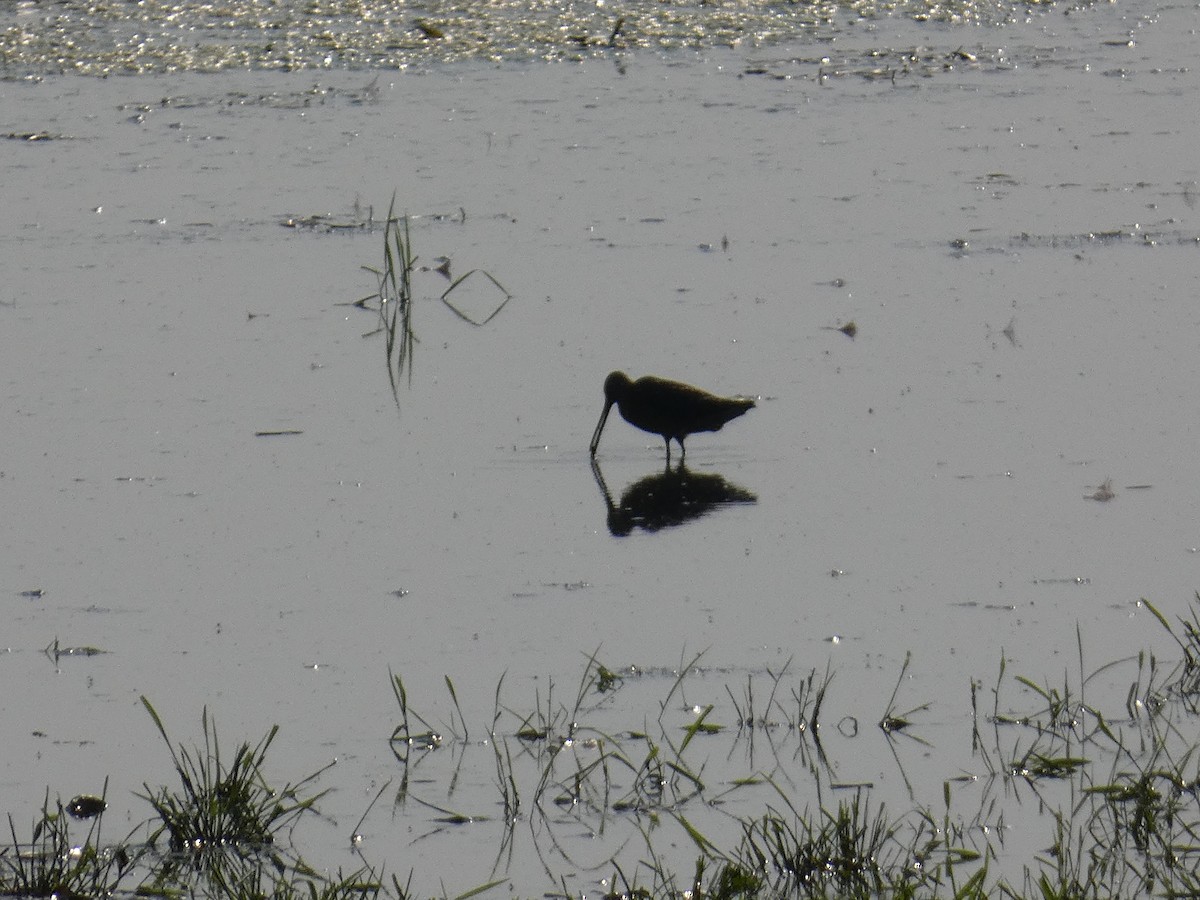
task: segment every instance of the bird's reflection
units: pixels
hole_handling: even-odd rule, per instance
[[[704,515],[719,506],[735,503],[756,503],[756,495],[731,483],[717,473],[699,473],[689,470],[682,461],[674,469],[668,464],[664,471],[644,477],[628,486],[622,494],[619,503],[614,503],[597,462],[592,459],[592,471],[606,503],[608,530],[615,536],[626,536],[638,527],[650,532],[656,532],[664,528],[683,524]]]

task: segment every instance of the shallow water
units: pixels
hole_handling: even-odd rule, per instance
[[[395,69],[480,59],[509,63],[522,60],[574,61],[633,50],[694,50],[771,45],[801,37],[827,44],[836,42],[845,28],[893,18],[923,23],[989,25],[1030,20],[1034,12],[1087,9],[1092,1],[1061,7],[1043,3],[1013,3],[1008,0],[844,0],[840,2],[773,3],[750,0],[663,3],[656,0],[532,3],[497,0],[483,4],[469,0],[434,0],[415,8],[402,0],[324,0],[298,7],[247,0],[230,0],[218,6],[166,0],[143,0],[134,6],[110,0],[64,0],[49,7],[24,0],[0,8],[0,70],[9,75],[68,73],[96,75],[223,71],[233,69]]]
[[[877,798],[903,806],[961,770],[980,772],[969,746],[971,679],[992,684],[1003,652],[1011,670],[1051,682],[1079,669],[1078,625],[1089,670],[1147,647],[1169,656],[1171,644],[1137,599],[1182,615],[1200,580],[1193,469],[1197,266],[1195,73],[1188,68],[1198,10],[1165,4],[1046,10],[1022,25],[966,30],[890,17],[838,30],[834,43],[801,40],[740,49],[623,53],[568,65],[465,62],[386,72],[171,74],[100,80],[70,76],[0,83],[0,134],[48,134],[53,140],[5,140],[0,394],[8,418],[0,532],[10,609],[2,707],[10,735],[0,789],[18,820],[51,792],[94,792],[107,775],[114,817],[133,825],[149,812],[132,791],[170,779],[169,761],[137,697],[149,695],[178,739],[190,741],[206,704],[231,743],[282,725],[273,766],[292,780],[337,756],[317,858],[330,864],[380,786],[398,773],[386,742],[397,716],[387,672],[401,673],[416,706],[448,721],[447,674],[478,737],[489,723],[498,679],[517,708],[572,694],[587,657],[649,669],[604,714],[612,728],[639,728],[670,690],[670,670],[706,650],[688,702],[714,703],[727,722],[747,676],[833,667],[827,741],[840,781],[872,781]],[[681,522],[616,536],[586,449],[611,368],[676,377],[718,392],[759,395],[758,408],[716,433],[689,440],[688,468],[754,497]],[[516,297],[488,326],[473,329],[436,302],[447,281],[419,272],[412,379],[393,399],[374,316],[346,304],[372,291],[382,230],[283,227],[318,213],[342,222],[380,221],[394,191],[423,264],[487,269]],[[362,827],[367,857],[453,893],[488,880],[499,828],[462,829],[411,842],[436,826],[433,812],[377,806]],[[611,417],[596,462],[613,500],[663,468],[661,442]],[[466,747],[461,797],[444,793],[456,756],[433,756],[430,802],[486,808],[496,798],[490,750]],[[920,730],[933,749],[908,747],[900,766],[873,728],[911,651],[901,704],[931,703]],[[1034,808],[1009,812],[1012,852],[1048,843]],[[507,872],[517,893],[549,888],[525,841]],[[721,739],[710,763],[716,780],[757,769]],[[490,311],[498,295],[476,278],[457,297],[474,311]],[[54,641],[106,653],[54,659],[41,651]],[[857,739],[833,731],[846,715],[861,722]],[[586,822],[567,829],[576,851],[588,843]],[[695,852],[685,837],[675,847],[687,872]],[[1113,500],[1086,499],[1111,477]],[[1122,699],[1129,670],[1111,673]]]

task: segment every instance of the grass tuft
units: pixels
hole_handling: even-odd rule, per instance
[[[165,831],[172,851],[198,854],[221,848],[253,851],[273,844],[277,831],[313,808],[325,791],[303,798],[300,793],[330,767],[326,766],[296,784],[277,789],[268,785],[262,772],[268,751],[279,729],[275,725],[257,745],[240,744],[229,763],[223,761],[216,729],[205,708],[202,714],[203,746],[193,751],[173,745],[159,715],[147,697],[140,698],[168,748],[181,784],[178,793],[163,787],[152,789],[145,784],[146,794],[138,795],[150,803],[161,823],[151,834],[151,845]]]

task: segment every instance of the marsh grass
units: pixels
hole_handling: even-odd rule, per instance
[[[409,217],[395,215],[396,198],[393,194],[385,221],[383,239],[383,258],[381,267],[363,266],[364,270],[375,276],[377,283],[376,291],[351,304],[363,309],[375,310],[378,317],[377,327],[363,336],[368,337],[383,333],[385,341],[385,360],[394,399],[399,406],[399,384],[404,380],[411,389],[413,353],[418,340],[413,324],[415,294],[413,276],[418,270],[418,257],[413,248]],[[482,269],[473,269],[454,279],[439,297],[440,302],[460,319],[476,327],[487,325],[508,303],[513,297],[494,276]],[[501,298],[488,314],[481,317],[473,316],[456,301],[463,284],[485,281]],[[431,270],[449,278],[449,260],[443,260]]]
[[[12,816],[7,817],[12,844],[0,849],[0,894],[32,897],[103,896],[113,892],[136,863],[136,852],[131,852],[123,843],[105,847],[101,835],[103,811],[92,817],[81,843],[72,836],[71,817],[61,801],[51,803],[48,790],[43,801],[40,817],[32,824],[28,843],[20,841]]]
[[[724,874],[718,869],[718,880],[726,882],[731,879],[730,869],[741,882],[749,875],[757,880],[759,892],[777,896],[875,896],[891,883],[892,858],[902,850],[894,839],[894,828],[882,806],[872,812],[862,792],[857,790],[852,800],[841,802],[831,810],[821,809],[809,817],[790,807],[790,803],[781,792],[781,798],[788,807],[787,812],[772,810],[745,823],[743,839],[730,860],[723,861]]]
[[[412,372],[412,352],[417,340],[412,322],[413,308],[412,278],[417,259],[412,247],[408,216],[399,221],[394,214],[394,194],[385,221],[383,241],[383,268],[364,266],[365,270],[376,276],[377,290],[354,304],[365,309],[374,308],[378,316],[378,326],[364,337],[382,333],[385,338],[385,360],[392,391],[398,402],[398,381],[406,375],[410,387]]]
[[[203,745],[193,751],[181,745],[175,748],[153,704],[143,695],[142,702],[166,744],[180,782],[180,791],[146,786],[146,793],[140,796],[149,802],[160,822],[150,836],[151,845],[165,831],[171,851],[201,854],[221,848],[252,851],[273,845],[277,832],[313,809],[325,791],[306,797],[300,796],[329,766],[297,782],[277,789],[268,785],[262,769],[279,726],[274,726],[255,746],[243,742],[230,759],[223,760],[217,732],[205,709],[202,715]]]
[[[294,784],[275,789],[266,782],[263,769],[268,751],[279,729],[273,727],[257,745],[241,744],[229,763],[223,760],[215,725],[205,711],[202,717],[203,743],[193,750],[172,743],[154,706],[143,696],[143,704],[167,745],[181,784],[178,793],[162,786],[139,796],[149,802],[156,815],[117,843],[105,843],[101,830],[107,802],[107,780],[101,797],[81,795],[65,804],[46,795],[28,841],[21,840],[11,814],[9,820],[10,845],[0,846],[0,896],[66,898],[131,896],[228,898],[238,900],[305,898],[309,900],[347,900],[408,897],[408,888],[393,877],[389,883],[368,863],[348,874],[325,875],[309,866],[295,852],[285,831],[314,810],[324,792],[305,796],[308,788],[328,767]],[[89,822],[81,841],[73,833],[72,820]],[[170,848],[162,853],[156,841],[166,831]],[[133,835],[146,828],[149,838],[135,841]]]
[[[398,714],[389,739],[396,767],[355,826],[355,845],[379,798],[398,780],[392,816],[403,815],[423,839],[464,828],[496,839],[491,875],[458,897],[510,892],[528,884],[535,865],[555,895],[574,896],[598,884],[606,897],[779,898],[1109,898],[1200,896],[1200,744],[1196,719],[1200,624],[1195,612],[1175,623],[1146,603],[1183,657],[1167,664],[1147,650],[1095,667],[1088,664],[1082,632],[1076,629],[1077,663],[1052,677],[1010,673],[1002,652],[992,687],[970,679],[970,762],[941,781],[940,797],[920,796],[903,769],[913,750],[924,757],[930,744],[913,733],[933,704],[899,707],[897,698],[920,661],[906,655],[876,731],[857,732],[848,713],[828,724],[823,718],[846,702],[831,693],[832,671],[795,673],[791,664],[749,676],[737,695],[695,654],[670,671],[612,667],[589,654],[576,686],[563,690],[553,677],[538,682],[524,702],[512,699],[504,676],[496,683],[484,739],[473,741],[459,686],[446,677],[445,713],[419,714],[400,675],[390,674]],[[72,838],[67,806],[46,796],[26,842],[9,816],[10,846],[0,848],[0,894],[36,897],[138,894],[239,898],[404,898],[428,895],[368,864],[349,874],[319,874],[292,849],[291,831],[322,795],[308,793],[320,772],[276,790],[262,773],[276,728],[256,744],[242,743],[227,761],[206,710],[197,749],[172,743],[154,706],[142,699],[177,769],[180,790],[145,788],[153,812],[147,841],[105,845],[100,834],[104,797],[80,806],[98,811],[81,843]],[[903,778],[910,802],[881,799],[873,784],[838,778],[844,759],[829,759],[819,737],[823,727],[848,740],[881,736]],[[495,794],[458,796],[458,783],[485,743]],[[640,716],[632,692],[661,687]],[[1133,675],[1127,689],[1113,690],[1127,670]],[[155,844],[162,833],[169,837],[165,854]]]
[[[402,763],[407,763],[411,753],[424,753],[438,748],[442,744],[443,738],[441,732],[434,729],[415,710],[410,709],[407,692],[402,677],[389,672],[393,693],[400,711],[400,721],[394,728],[389,741],[393,752]],[[422,730],[415,731],[409,717],[420,723]],[[452,684],[447,676],[446,682],[451,688],[452,699],[454,697]]]
[[[907,730],[913,723],[913,716],[919,712],[924,712],[929,709],[930,703],[924,703],[903,712],[896,711],[896,699],[901,687],[905,680],[912,661],[912,654],[907,652],[894,689],[878,726],[887,735]]]
[[[1200,692],[1200,609],[1194,604],[1190,610],[1190,617],[1179,617],[1178,621],[1181,627],[1182,635],[1177,634],[1167,619],[1150,601],[1143,599],[1142,603],[1156,618],[1179,647],[1183,655],[1172,689],[1180,696],[1189,702],[1192,709],[1196,709],[1195,701]],[[1200,591],[1194,596],[1200,605]]]
[[[1053,678],[1011,674],[1002,652],[988,713],[980,701],[987,688],[979,680],[969,680],[971,770],[945,778],[938,801],[917,797],[905,771],[904,736],[918,749],[933,745],[914,730],[932,703],[898,704],[915,661],[907,654],[878,724],[913,802],[898,810],[872,799],[871,783],[847,784],[835,777],[839,762],[827,759],[820,735],[834,674],[813,670],[797,679],[790,666],[747,678],[739,694],[723,686],[729,704],[690,701],[692,674],[702,671],[700,656],[681,663],[648,722],[627,730],[605,727],[607,692],[622,692],[639,672],[612,668],[589,656],[578,690],[563,701],[552,679],[525,707],[502,699],[498,683],[491,731],[496,777],[507,823],[500,860],[511,859],[514,825],[528,825],[548,879],[557,882],[559,868],[586,869],[576,850],[555,836],[565,821],[582,823],[612,848],[605,884],[611,896],[776,897],[1077,897],[1195,896],[1200,888],[1200,752],[1193,712],[1200,647],[1200,618],[1181,619],[1178,627],[1153,610],[1183,653],[1183,661],[1166,668],[1147,652],[1089,667],[1082,632],[1075,629],[1076,665]],[[766,741],[768,765],[732,779],[710,777],[708,758],[713,740],[736,747]],[[1022,863],[1008,848],[1010,814],[1030,800],[1050,827],[1040,852]],[[740,804],[766,807],[756,815],[733,817],[742,834],[731,844],[722,816],[712,816],[737,795]],[[694,865],[680,869],[666,823],[674,823],[695,849]],[[1127,691],[1112,692],[1111,682],[1132,665],[1136,674]],[[844,739],[859,736],[851,715],[834,724]],[[631,839],[641,849],[630,866]],[[1020,828],[1030,828],[1027,808]],[[816,802],[795,799],[812,792]],[[781,757],[781,738],[791,744]]]

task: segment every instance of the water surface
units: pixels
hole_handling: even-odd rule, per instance
[[[706,650],[688,699],[733,717],[727,689],[772,670],[837,672],[826,709],[834,780],[865,783],[897,809],[937,795],[949,774],[984,770],[970,749],[970,680],[993,683],[1003,652],[1012,670],[1048,680],[1169,643],[1137,599],[1183,614],[1198,582],[1195,474],[1197,183],[1193,6],[1035,7],[1029,19],[982,26],[835,11],[776,40],[590,48],[572,63],[414,60],[398,71],[376,57],[292,73],[261,57],[219,74],[146,63],[147,75],[104,79],[55,74],[56,64],[9,49],[0,86],[0,133],[47,138],[5,140],[0,396],[7,420],[0,534],[9,604],[3,709],[10,736],[0,786],[18,820],[45,792],[94,792],[108,775],[111,816],[136,825],[149,811],[132,792],[170,779],[169,762],[137,697],[148,694],[180,740],[195,734],[205,704],[233,742],[278,724],[281,781],[338,758],[313,856],[349,866],[348,834],[397,765],[386,744],[397,714],[387,673],[401,673],[417,706],[451,718],[443,676],[452,676],[477,739],[487,730],[500,677],[515,708],[571,695],[588,656],[649,671],[600,720],[633,729],[667,696],[675,667]],[[718,433],[689,440],[688,467],[753,497],[678,522],[616,535],[586,448],[614,367],[760,397],[759,407]],[[383,249],[378,223],[394,193],[423,264],[487,269],[516,297],[486,328],[472,328],[439,304],[443,276],[418,272],[412,380],[393,397],[373,316],[346,304],[370,292]],[[434,812],[386,803],[362,825],[368,857],[454,893],[488,880],[500,826],[439,832]],[[596,462],[613,500],[663,470],[661,441],[611,419]],[[491,751],[472,742],[463,756],[462,799],[444,793],[457,757],[440,755],[425,800],[496,811]],[[899,763],[875,728],[910,651],[904,696],[930,709]],[[1031,803],[1006,812],[1013,858],[1049,842]],[[550,888],[527,839],[506,871],[519,894]],[[765,765],[717,740],[710,764],[716,783]],[[126,72],[119,26],[90,58]],[[477,280],[461,302],[488,311],[497,296]],[[54,641],[106,653],[54,659],[41,651]],[[317,214],[362,228],[288,227]],[[690,871],[695,849],[677,836],[680,871]],[[593,889],[602,873],[580,866],[574,884]],[[1115,669],[1109,688],[1122,699],[1131,672]],[[5,12],[18,21],[49,14],[21,4]],[[798,803],[817,800],[809,781],[795,777]],[[849,715],[863,724],[856,737],[831,728]],[[566,829],[578,852],[594,822]],[[1088,500],[1110,478],[1115,497]]]

